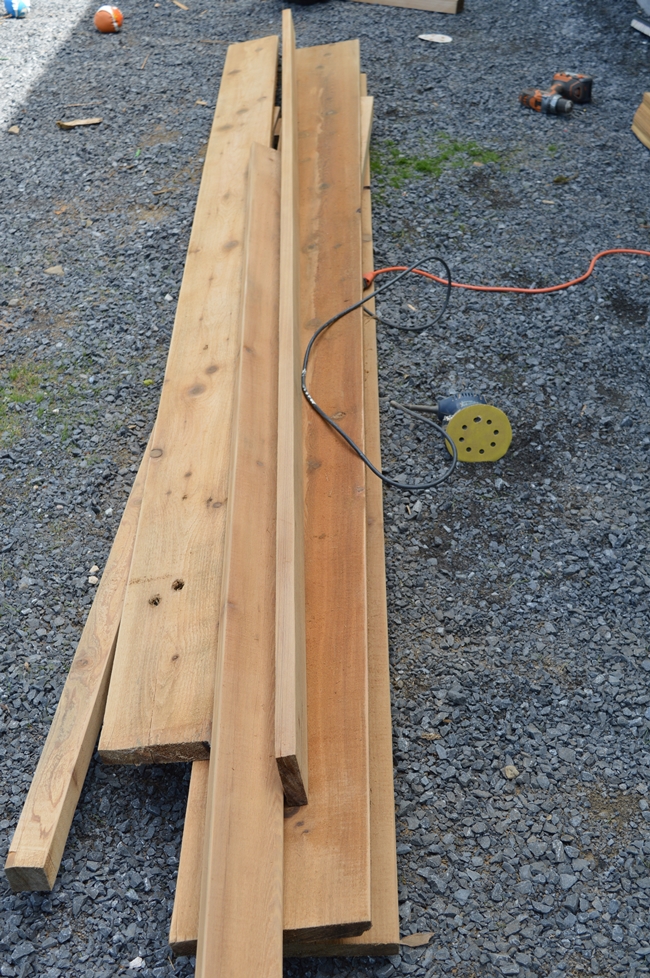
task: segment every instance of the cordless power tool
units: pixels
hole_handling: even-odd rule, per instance
[[[522,105],[535,111],[548,115],[561,115],[570,112],[573,108],[573,102],[551,91],[543,91],[538,89],[529,88],[520,94],[519,99]]]
[[[555,94],[559,95],[575,104],[586,104],[591,102],[591,96],[593,80],[592,76],[575,73],[562,72],[558,72],[554,74],[551,86],[551,91]]]
[[[562,115],[570,112],[575,104],[585,104],[591,102],[591,93],[593,80],[591,76],[576,73],[562,72],[557,72],[553,77],[550,90],[546,91],[539,89],[528,89],[521,93],[519,99],[522,105],[540,113],[550,115]]]

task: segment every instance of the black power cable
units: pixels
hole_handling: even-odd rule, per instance
[[[397,402],[390,402],[395,408],[424,422],[435,429],[448,445],[452,455],[452,462],[442,475],[426,483],[409,484],[383,474],[368,458],[354,441],[317,403],[308,389],[306,377],[311,352],[316,340],[328,329],[347,315],[359,308],[372,299],[396,285],[401,279],[410,274],[423,263],[417,263],[399,273],[395,278],[376,289],[373,293],[343,310],[320,326],[311,337],[305,352],[301,376],[302,391],[310,406],[318,413],[320,417],[336,431],[367,466],[384,484],[407,491],[420,491],[435,488],[451,476],[457,464],[457,451],[454,442],[441,427],[429,418]],[[441,263],[447,276],[445,299],[441,310],[433,320],[420,327],[401,326],[384,322],[381,318],[364,308],[364,312],[384,325],[404,331],[419,333],[436,325],[447,310],[450,298],[452,285],[451,271],[445,260],[438,256],[432,256],[425,261],[437,261]]]

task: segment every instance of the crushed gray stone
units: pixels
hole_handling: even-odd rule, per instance
[[[421,475],[443,464],[441,446],[390,408],[389,400],[431,402],[446,394],[473,389],[507,412],[515,431],[511,451],[496,465],[465,465],[435,494],[385,493],[401,933],[432,931],[432,943],[389,958],[289,961],[285,978],[514,975],[529,978],[650,974],[650,653],[648,641],[650,405],[647,380],[650,262],[639,257],[604,259],[588,283],[560,294],[528,298],[455,291],[444,323],[414,338],[379,326],[383,459],[388,472]],[[101,37],[91,28],[92,6],[11,117],[21,134],[1,133],[0,300],[0,835],[6,851],[92,598],[153,422],[226,43],[280,31],[280,2],[176,6],[168,2],[126,5],[123,34]],[[551,0],[546,6],[471,2],[459,17],[335,0],[294,10],[299,46],[358,36],[375,108],[372,154],[376,266],[445,256],[457,281],[547,286],[582,273],[595,252],[615,245],[650,249],[650,154],[629,132],[650,66],[648,40],[628,28],[636,5]],[[171,961],[167,941],[189,776],[188,766],[105,768],[93,759],[53,893],[13,895],[0,880],[0,976],[113,978],[138,957],[142,976],[193,975],[194,959]],[[595,101],[566,119],[540,117],[517,106],[519,89],[544,84],[563,67],[593,72]],[[422,325],[440,296],[420,283],[407,283],[379,305],[383,317]],[[91,102],[103,125],[64,133],[55,127],[65,104]],[[451,45],[428,45],[416,36],[435,30],[453,35]]]

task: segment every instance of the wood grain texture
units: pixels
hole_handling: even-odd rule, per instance
[[[368,666],[369,680],[369,726],[371,803],[370,812],[371,844],[372,926],[364,935],[343,941],[349,954],[393,955],[399,953],[399,919],[390,681],[383,504],[383,486],[378,478],[366,469],[367,519]],[[381,448],[376,321],[370,316],[364,316],[364,413],[366,454],[381,471]],[[367,152],[362,160],[362,260],[364,273],[374,270],[374,264],[369,156]],[[374,313],[375,303],[371,299],[367,308]]]
[[[101,756],[109,763],[167,762],[205,758],[209,754],[230,461],[233,402],[240,343],[240,309],[247,169],[253,141],[271,145],[278,39],[271,37],[230,46],[227,54],[191,236],[159,408],[144,497],[100,745]]]
[[[633,119],[632,130],[637,137],[646,147],[650,148],[650,93],[645,93],[643,100],[636,112]]]
[[[301,354],[299,319],[299,250],[296,57],[295,36],[291,11],[283,10],[281,199],[279,332],[277,503],[276,544],[276,638],[275,752],[288,806],[306,805],[308,786],[307,689],[305,661],[305,603],[303,509]]]
[[[374,101],[373,97],[361,95],[361,130],[360,134],[361,140],[361,173],[364,174],[369,164],[369,159],[370,143],[373,119]]]
[[[285,943],[285,957],[324,956],[392,955],[399,953],[399,917],[396,848],[389,662],[382,485],[375,476],[367,471],[367,569],[370,779],[370,818],[372,927],[362,935],[341,940]],[[364,412],[366,453],[377,467],[381,467],[380,427],[376,325],[371,316],[364,316]],[[362,252],[364,274],[374,269],[369,161],[362,142]],[[362,107],[366,80],[362,74]],[[368,309],[374,313],[374,300],[369,300]]]
[[[209,767],[196,969],[196,978],[282,978],[283,791],[274,752],[275,638],[275,549],[278,351],[278,293],[280,242],[280,161],[277,151],[256,144],[251,149],[239,385],[233,430],[232,471],[214,707],[214,727]]]
[[[191,956],[196,954],[205,831],[205,817],[207,796],[209,760],[193,762],[186,809],[174,902],[169,934],[169,943],[175,956]]]
[[[133,485],[106,565],[76,651],[7,856],[5,873],[14,892],[25,890],[50,891],[54,884],[71,824],[102,722],[138,522],[149,457],[147,449]]]
[[[370,926],[370,898],[366,590],[366,510],[364,465],[303,400],[305,523],[305,570],[309,760],[309,805],[286,814],[285,827],[284,930],[288,941],[360,934]],[[303,351],[314,329],[337,311],[361,298],[360,145],[359,49],[357,41],[297,50],[301,268],[300,315]],[[333,327],[315,346],[308,379],[312,392],[325,410],[339,418],[355,441],[363,445],[363,331],[360,310]]]
[[[464,0],[355,0],[355,2],[363,2],[389,6],[450,14],[458,14],[462,12],[464,4]]]

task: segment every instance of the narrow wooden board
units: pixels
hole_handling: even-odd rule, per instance
[[[13,891],[50,891],[54,885],[73,817],[101,726],[138,522],[149,457],[146,450],[131,491],[114,542],[76,651],[7,856],[5,872]]]
[[[368,661],[369,683],[370,805],[372,908],[372,927],[362,935],[337,941],[285,943],[284,956],[377,956],[399,954],[399,921],[393,771],[392,737],[382,484],[375,476],[366,472],[367,514]],[[376,330],[375,321],[369,316],[364,316],[365,417],[366,452],[377,467],[381,467],[380,427]],[[362,248],[364,273],[374,269],[369,162],[362,145],[363,176],[362,207],[363,244]],[[362,75],[362,108],[366,77]],[[367,304],[370,311],[374,313],[374,299]]]
[[[175,956],[191,956],[196,954],[205,831],[205,818],[207,797],[209,760],[194,761],[192,767],[183,832],[176,887],[169,936],[169,943]]]
[[[641,104],[635,113],[632,126],[632,130],[637,137],[646,147],[650,148],[650,93],[645,93]]]
[[[197,204],[162,392],[130,576],[99,752],[108,763],[133,763],[193,760],[209,756],[230,458],[233,401],[239,351],[240,308],[247,169],[252,141],[271,143],[278,46],[277,36],[229,46]]]
[[[295,36],[291,11],[285,8],[283,16],[282,101],[282,160],[280,258],[277,495],[276,556],[275,752],[288,807],[306,805],[308,790],[307,687],[305,660],[305,604],[303,507],[301,353],[299,318],[299,258],[297,89]]]
[[[288,813],[285,822],[284,930],[288,941],[362,934],[370,925],[370,865],[367,683],[366,526],[365,466],[303,400],[305,507],[305,570],[309,761],[309,805]],[[299,155],[302,353],[315,327],[361,297],[360,144],[359,46],[357,40],[297,50]],[[359,310],[331,329],[317,344],[309,371],[308,385],[323,408],[340,419],[356,442],[363,445],[363,325]]]
[[[631,128],[633,132],[637,137],[646,147],[650,149],[650,134],[646,135],[634,122]]]
[[[280,160],[276,150],[253,144],[250,161],[239,385],[233,431],[232,470],[214,706],[214,726],[208,781],[196,970],[196,978],[282,978],[283,791],[274,752],[275,638],[275,544],[278,377],[278,293],[280,250]]]
[[[449,14],[458,14],[462,12],[464,5],[464,0],[355,0],[355,2],[361,2],[398,7]]]
[[[374,98],[369,96],[361,95],[361,172],[364,174],[369,163],[369,152],[373,118]]]
[[[80,119],[67,121],[61,120],[57,120],[57,125],[60,129],[67,130],[73,129],[79,127],[99,125],[104,120],[100,117],[94,117],[92,118]]]

